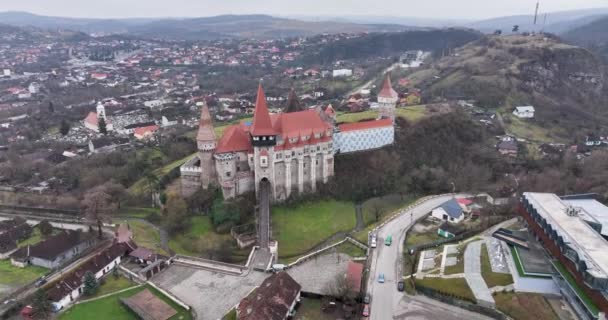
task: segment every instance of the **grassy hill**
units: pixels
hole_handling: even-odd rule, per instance
[[[555,137],[563,136],[582,129],[593,130],[608,125],[608,111],[605,107],[608,97],[607,73],[601,60],[587,50],[561,42],[553,37],[512,35],[508,36],[488,36],[459,48],[433,63],[427,68],[408,76],[414,85],[421,88],[427,101],[446,99],[475,99],[481,107],[500,111],[506,115],[517,105],[534,105],[537,111],[537,118],[527,125],[550,131],[547,135]]]

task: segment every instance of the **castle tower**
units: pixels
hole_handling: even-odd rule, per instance
[[[96,110],[98,119],[102,118],[107,121],[106,115],[105,108],[101,101],[99,101],[96,107]]]
[[[259,194],[260,187],[261,183],[269,182],[273,186],[269,189],[274,191],[274,147],[276,143],[277,132],[273,128],[267,105],[265,94],[260,83],[258,90],[252,126],[250,131],[251,141],[254,151],[254,158],[255,186],[256,194]],[[273,191],[270,199],[275,199]]]
[[[197,140],[198,158],[200,159],[201,177],[201,185],[205,190],[211,184],[216,183],[216,171],[213,158],[213,155],[216,148],[216,138],[209,110],[206,104],[204,104],[201,111],[201,115],[199,123],[199,127],[196,140]]]
[[[380,118],[390,118],[394,123],[395,117],[395,112],[396,106],[398,99],[398,94],[392,87],[390,78],[390,74],[387,73],[381,90],[378,94],[379,112]]]

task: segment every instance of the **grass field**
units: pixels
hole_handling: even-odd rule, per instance
[[[364,257],[366,252],[366,251],[348,241],[343,242],[343,243],[336,247],[338,251],[338,252],[346,254],[352,257]]]
[[[136,207],[121,207],[116,214],[117,217],[124,216],[126,216],[136,218],[144,219],[149,215],[153,213],[157,213],[157,214],[161,213],[159,208],[154,208],[144,207],[140,208]]]
[[[367,111],[350,113],[338,112],[336,118],[336,120],[339,124],[340,122],[349,123],[358,122],[364,120],[373,120],[377,118],[378,116],[378,112],[373,110],[369,110]]]
[[[406,246],[414,246],[420,244],[431,242],[444,239],[445,238],[443,238],[437,234],[436,229],[431,228],[430,230],[423,232],[410,232],[406,240]]]
[[[33,231],[29,238],[26,239],[22,241],[18,242],[18,247],[23,247],[28,245],[32,245],[36,244],[45,239],[45,236],[42,235],[38,227],[37,226],[33,228]],[[60,230],[54,228],[52,234],[56,234],[60,232]]]
[[[481,250],[481,273],[488,287],[491,288],[495,286],[505,286],[513,283],[513,277],[509,274],[492,272],[491,264],[490,261],[486,245],[482,243]]]
[[[378,111],[374,110],[369,110],[361,112],[351,113],[338,112],[336,118],[336,122],[350,123],[357,122],[365,120],[375,120],[378,116]],[[410,121],[414,122],[423,118],[426,114],[426,106],[422,105],[415,106],[400,107],[396,109],[396,116],[406,119]]]
[[[361,230],[351,235],[356,239],[366,244],[368,240],[368,232],[372,230],[378,223],[375,222],[374,206],[377,203],[381,204],[382,211],[380,221],[382,221],[390,217],[397,210],[403,208],[416,201],[417,199],[407,196],[402,199],[400,195],[394,194],[386,196],[371,198],[366,201],[362,204],[363,216],[366,227],[362,230]]]
[[[453,274],[464,273],[464,252],[466,245],[467,244],[463,244],[458,246],[458,253],[454,255],[448,255],[448,257],[450,257],[454,256],[457,258],[457,262],[455,265],[451,266],[445,266],[444,270],[444,274],[448,275]]]
[[[440,278],[430,278],[429,277],[422,279],[416,279],[415,282],[416,286],[420,285],[426,287],[437,290],[441,292],[454,295],[460,297],[475,301],[475,298],[472,292],[465,279],[463,278],[444,279]]]
[[[272,213],[273,235],[280,245],[279,253],[281,257],[285,258],[303,254],[321,242],[338,232],[347,232],[351,230],[355,227],[356,220],[354,207],[353,203],[329,200],[303,203],[294,208],[282,206],[277,206],[272,208]]]
[[[180,166],[190,159],[195,156],[195,153],[184,158],[176,160],[172,162],[153,171],[153,173],[159,177],[159,178],[163,176],[175,168]],[[146,179],[142,178],[129,187],[128,191],[133,194],[143,194],[145,187],[145,180]]]
[[[418,121],[419,120],[426,116],[426,106],[424,105],[418,105],[416,106],[410,106],[400,107],[396,109],[396,116],[399,117],[406,119],[412,122]]]
[[[167,254],[160,247],[160,234],[158,230],[148,224],[141,221],[135,220],[128,220],[114,219],[114,223],[128,223],[131,231],[133,235],[133,239],[139,246],[147,248],[155,251],[162,254]]]
[[[10,259],[0,261],[0,287],[7,287],[13,289],[20,287],[27,284],[44,275],[49,272],[49,270],[41,267],[33,266],[29,266],[25,268],[19,268],[11,265]],[[2,294],[0,290],[0,297],[2,297]]]
[[[213,226],[208,216],[195,216],[190,218],[190,229],[182,234],[169,238],[169,248],[179,254],[201,256],[205,251],[217,249],[224,243],[232,243],[232,237],[228,234],[219,234],[214,231]]]
[[[499,293],[493,296],[496,303],[496,308],[514,319],[523,320],[536,320],[540,319],[545,320],[558,320],[559,318],[555,313],[549,304],[543,296],[539,294],[523,293]]]
[[[297,310],[294,320],[331,320],[336,319],[330,315],[324,313],[321,309],[321,299],[302,298],[301,303]]]
[[[59,315],[58,319],[65,320],[78,320],[82,319],[93,320],[109,319],[116,320],[135,320],[139,318],[136,315],[120,302],[119,298],[128,298],[147,288],[158,297],[175,309],[178,313],[169,319],[174,320],[185,320],[192,319],[191,313],[175,303],[165,296],[153,288],[148,286],[134,288],[114,295],[93,301],[83,303],[76,305]]]
[[[116,277],[112,274],[108,274],[103,280],[103,284],[99,286],[97,293],[93,296],[91,298],[102,296],[110,293],[119,291],[137,285],[135,283],[122,276]]]

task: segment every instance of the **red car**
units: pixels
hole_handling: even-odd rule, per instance
[[[368,317],[370,314],[370,308],[369,304],[365,304],[363,310],[362,314],[364,317]]]

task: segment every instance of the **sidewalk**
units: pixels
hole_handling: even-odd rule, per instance
[[[479,240],[469,243],[466,248],[464,253],[465,265],[465,278],[479,304],[490,307],[494,307],[495,302],[491,293],[481,274],[481,245],[485,240]]]

